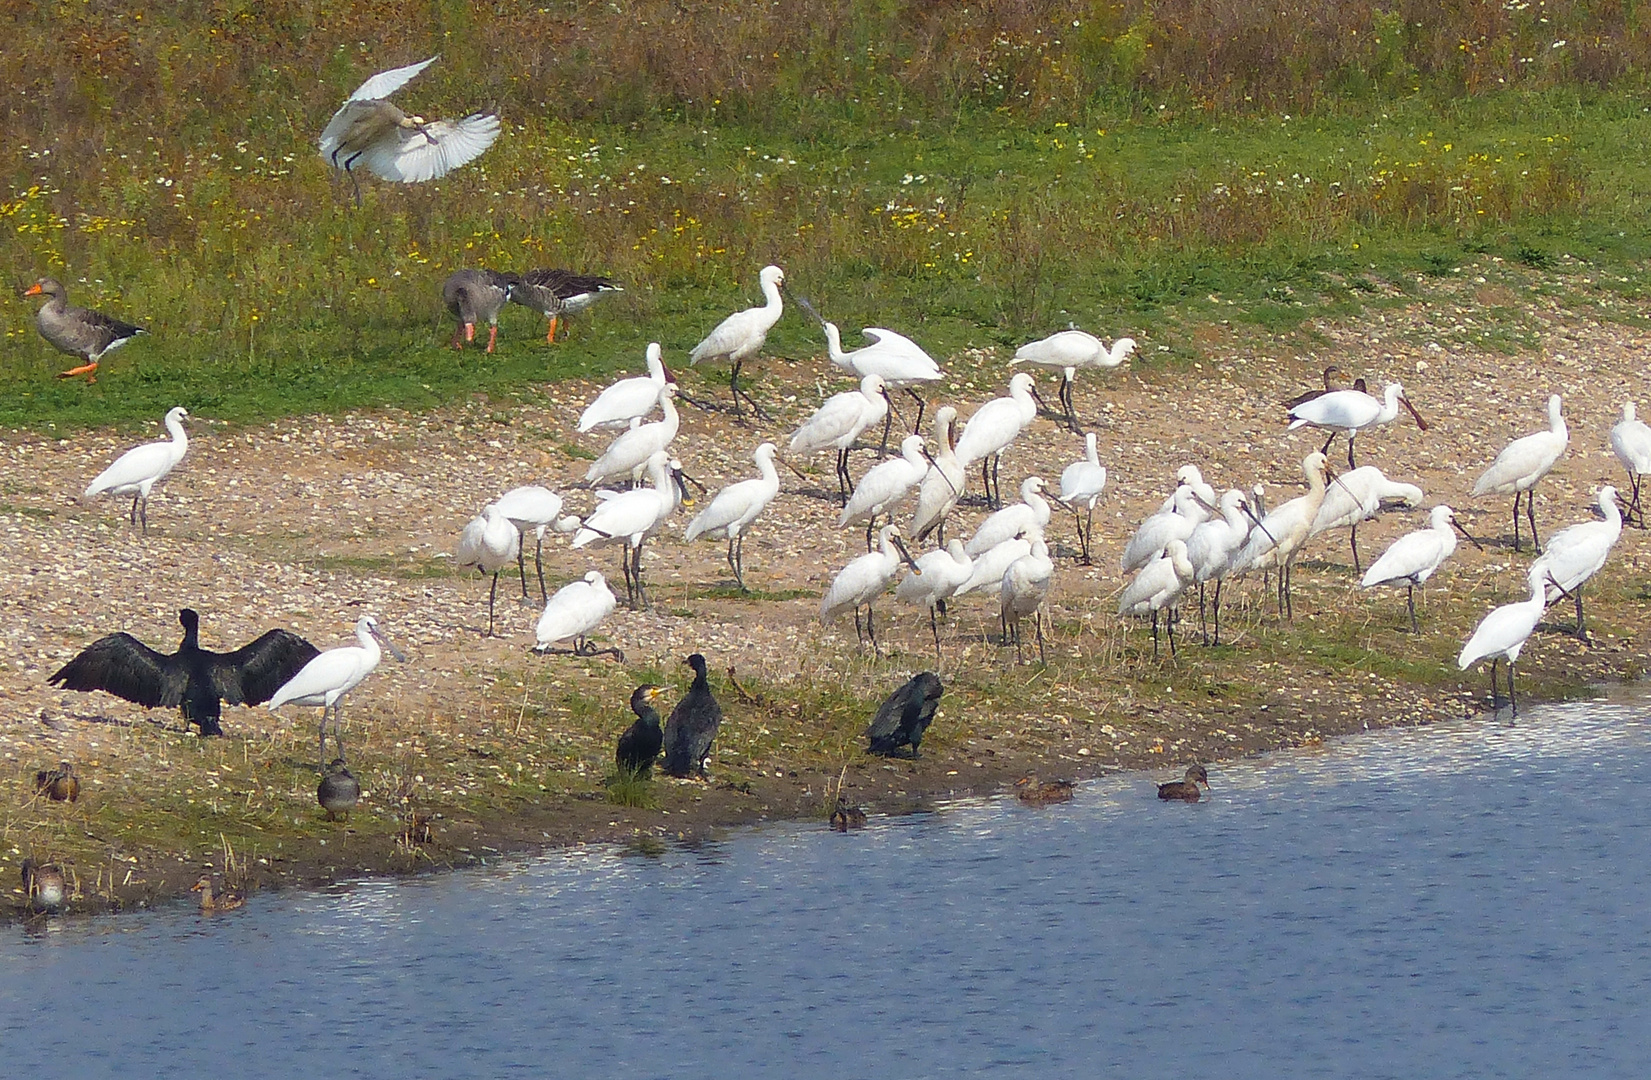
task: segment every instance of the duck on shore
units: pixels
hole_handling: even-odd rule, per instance
[[[38,770],[36,774],[36,794],[45,796],[53,801],[77,802],[80,791],[80,781],[72,763],[63,760],[56,769]]]
[[[320,781],[317,791],[318,804],[326,811],[327,821],[335,821],[341,813],[347,820],[349,812],[355,807],[361,794],[360,784],[350,771],[343,758],[336,758],[329,764],[327,772]]]
[[[31,858],[25,858],[21,867],[22,885],[30,907],[37,912],[54,912],[60,910],[66,902],[69,892],[65,876],[61,868],[53,863],[38,864]]]

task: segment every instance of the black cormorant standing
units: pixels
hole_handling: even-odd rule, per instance
[[[940,678],[932,672],[924,672],[915,676],[895,692],[882,704],[865,733],[870,738],[869,753],[892,757],[901,746],[909,746],[913,760],[917,757],[922,739],[934,716],[944,688]]]
[[[186,726],[197,723],[203,736],[220,735],[221,703],[255,705],[265,702],[319,653],[309,642],[284,629],[271,630],[234,652],[220,654],[198,647],[199,614],[188,608],[180,610],[179,619],[185,632],[177,652],[163,655],[122,631],[99,639],[50,677],[49,683],[77,691],[103,690],[146,707],[179,706]]]
[[[630,707],[638,719],[619,737],[615,757],[617,769],[622,775],[643,778],[650,777],[654,762],[661,752],[663,737],[660,720],[653,703],[664,694],[664,688],[656,685],[641,685],[634,690],[630,700]]]
[[[722,719],[722,711],[708,684],[706,659],[696,652],[684,661],[695,671],[695,677],[686,695],[679,701],[666,722],[663,733],[663,771],[671,777],[686,778],[693,774],[705,778],[705,764]]]

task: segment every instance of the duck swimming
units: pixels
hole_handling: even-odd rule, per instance
[[[1200,783],[1206,788],[1210,787],[1205,767],[1199,763],[1186,768],[1185,779],[1158,784],[1158,797],[1163,800],[1176,800],[1190,802],[1199,802],[1202,796],[1199,787]]]
[[[211,874],[204,874],[190,891],[201,892],[200,908],[203,913],[232,910],[242,907],[246,902],[246,896],[243,891],[226,887],[221,891],[215,891]]]
[[[831,813],[829,821],[832,828],[842,833],[853,829],[866,827],[867,816],[864,810],[857,806],[849,806],[844,796],[839,794],[836,805]]]
[[[1015,784],[1017,798],[1030,805],[1046,805],[1071,800],[1075,785],[1071,780],[1058,780],[1042,781],[1035,775],[1028,775],[1019,780]]]

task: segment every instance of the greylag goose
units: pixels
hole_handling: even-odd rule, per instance
[[[605,295],[624,290],[612,279],[604,276],[581,274],[566,269],[540,268],[522,273],[510,297],[512,301],[540,312],[549,322],[546,338],[547,343],[554,343],[559,322],[563,316],[570,316],[586,309]]]
[[[461,269],[450,275],[443,284],[442,295],[444,305],[457,322],[452,347],[461,350],[465,342],[474,340],[476,323],[485,320],[490,327],[485,353],[492,353],[495,348],[499,313],[512,294],[513,283],[506,275],[486,269]]]
[[[60,373],[59,378],[70,378],[84,374],[89,382],[94,382],[99,361],[106,352],[119,347],[147,330],[95,311],[67,304],[67,289],[55,278],[42,278],[25,290],[24,296],[44,295],[49,299],[37,312],[37,327],[41,336],[61,352],[84,358],[85,364]]]

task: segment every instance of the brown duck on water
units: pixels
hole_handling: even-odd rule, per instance
[[[201,892],[200,908],[203,913],[232,910],[245,906],[247,898],[243,891],[226,886],[221,890],[215,890],[211,874],[202,875],[191,891]]]
[[[485,320],[490,327],[485,353],[492,353],[495,349],[499,313],[512,295],[513,283],[507,275],[484,269],[461,269],[450,275],[444,282],[442,291],[443,301],[448,311],[457,321],[452,347],[461,350],[465,342],[474,341],[476,323]]]
[[[61,379],[85,374],[89,383],[94,381],[99,361],[105,353],[122,345],[147,330],[92,310],[67,304],[67,289],[54,278],[42,278],[23,292],[25,296],[45,295],[49,300],[37,313],[37,327],[41,336],[61,352],[81,357],[86,363],[58,374]]]
[[[830,826],[837,831],[844,832],[852,829],[865,827],[867,821],[867,815],[861,807],[849,805],[845,796],[838,795],[837,803],[830,816]]]
[[[1197,802],[1201,800],[1200,783],[1206,788],[1210,787],[1205,767],[1199,763],[1187,767],[1184,780],[1167,782],[1158,785],[1158,797],[1163,800],[1175,800],[1191,802]]]
[[[1028,775],[1015,783],[1017,798],[1031,805],[1046,805],[1071,800],[1075,785],[1071,780],[1058,780],[1042,781],[1035,775]]]
[[[561,316],[570,316],[586,309],[606,294],[624,290],[612,279],[604,276],[581,274],[566,269],[541,268],[525,271],[516,282],[509,299],[514,302],[538,311],[549,320],[546,342],[554,343]]]

